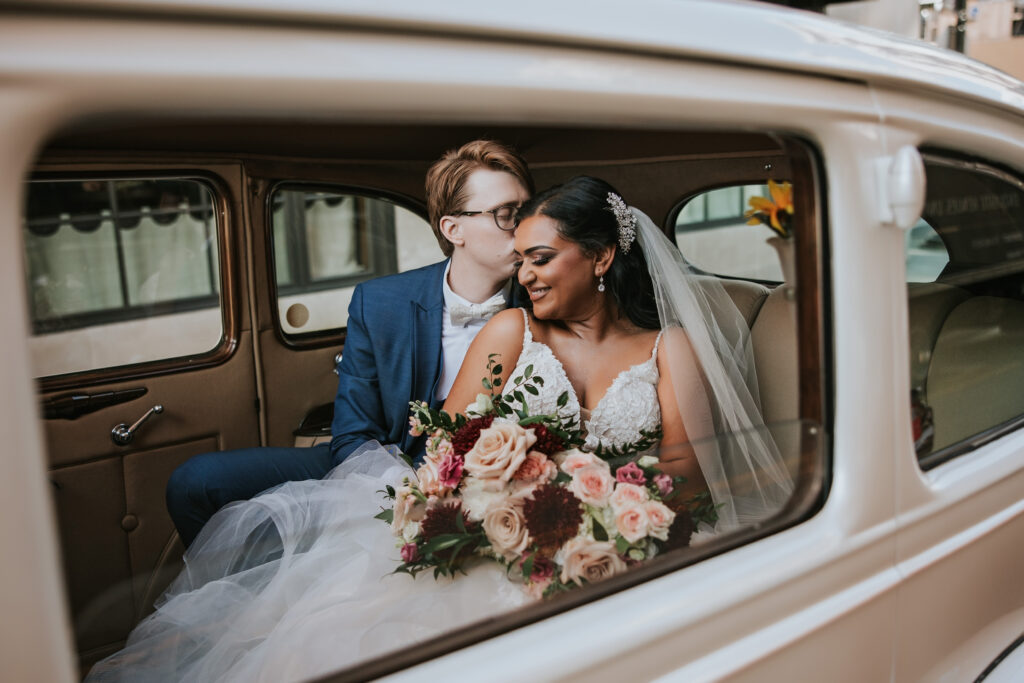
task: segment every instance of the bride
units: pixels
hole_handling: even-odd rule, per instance
[[[761,421],[746,324],[717,280],[695,276],[675,248],[644,214],[627,206],[611,186],[597,178],[579,177],[531,198],[520,210],[514,245],[521,260],[517,278],[528,294],[532,311],[513,309],[500,313],[476,336],[444,408],[459,413],[476,398],[489,354],[501,354],[504,380],[530,366],[545,382],[530,403],[531,413],[558,413],[578,420],[587,433],[586,448],[635,442],[642,432],[662,427],[662,470],[686,477],[687,493],[709,492],[720,521],[705,533],[721,533],[769,518],[785,504],[793,486],[773,443],[755,428]],[[391,528],[374,517],[384,503],[381,490],[415,474],[402,460],[374,442],[365,444],[323,480],[292,482],[222,510],[208,523],[185,556],[185,568],[158,603],[157,611],[138,624],[123,650],[95,665],[87,680],[153,680],[284,681],[317,677],[527,603],[525,594],[496,563],[482,562],[455,578],[436,580],[426,571],[415,577],[391,574],[401,561]],[[729,433],[728,443],[705,437]],[[570,400],[559,407],[558,397],[565,392]]]

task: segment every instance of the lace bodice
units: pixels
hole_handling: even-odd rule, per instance
[[[619,373],[592,412],[582,408],[562,364],[547,345],[532,338],[527,311],[523,310],[525,327],[522,352],[510,378],[520,377],[527,365],[533,365],[533,375],[542,377],[544,381],[537,396],[525,394],[531,414],[558,413],[564,418],[577,418],[586,434],[585,449],[592,450],[599,444],[606,446],[618,446],[637,441],[641,436],[641,430],[652,431],[660,425],[661,417],[657,393],[659,375],[656,358],[660,334],[655,342],[651,356],[647,361],[632,366]],[[558,396],[568,391],[568,402],[560,410],[557,405]],[[505,392],[513,389],[510,381],[506,386]]]

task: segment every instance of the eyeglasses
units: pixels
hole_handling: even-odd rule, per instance
[[[491,210],[481,211],[465,211],[459,212],[453,215],[460,216],[474,216],[484,214],[491,214],[496,226],[503,231],[511,231],[515,229],[516,225],[515,217],[518,209],[515,205],[504,205]]]

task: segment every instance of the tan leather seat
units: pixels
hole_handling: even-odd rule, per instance
[[[942,325],[935,342],[927,377],[928,401],[934,412],[935,435],[934,450],[947,447],[1020,415],[1024,412],[1024,301],[982,295],[967,299],[953,308]]]
[[[937,283],[909,283],[908,288],[909,314],[909,348],[911,388],[921,391],[921,400],[928,404],[927,377],[938,335],[949,313],[959,304],[969,298],[970,294],[964,290],[953,286]]]

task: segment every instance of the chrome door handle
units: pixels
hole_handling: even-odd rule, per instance
[[[333,358],[334,362],[334,367],[333,365],[332,371],[335,375],[339,375],[338,367],[342,360],[342,352],[340,351],[335,354]]]
[[[146,413],[133,424],[129,426],[125,423],[117,424],[111,431],[111,438],[116,445],[123,446],[130,444],[133,439],[136,432],[142,424],[155,414],[159,414],[163,412],[163,406],[158,404],[149,409]]]

